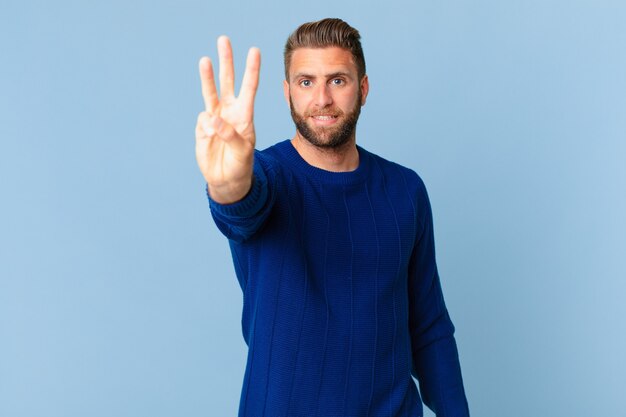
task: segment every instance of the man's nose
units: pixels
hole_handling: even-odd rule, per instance
[[[324,107],[329,106],[333,102],[331,93],[328,85],[325,84],[318,87],[316,94],[315,101],[316,99],[316,105],[320,107]]]

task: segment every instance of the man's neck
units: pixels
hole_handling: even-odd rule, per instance
[[[310,165],[327,171],[336,172],[347,172],[356,170],[359,165],[359,156],[354,137],[344,145],[338,148],[323,148],[312,144],[296,133],[291,142],[294,147],[301,157]]]

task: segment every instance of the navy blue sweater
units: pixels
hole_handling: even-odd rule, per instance
[[[436,266],[430,205],[424,184],[414,171],[383,159],[359,147],[359,166],[355,171],[336,173],[316,168],[305,162],[288,140],[255,153],[253,188],[242,201],[224,206],[210,200],[211,212],[218,227],[229,240],[236,274],[243,292],[242,330],[249,349],[238,415],[255,417],[308,416],[422,416],[422,400],[440,417],[464,417],[469,415],[453,333],[454,329],[445,306]],[[419,393],[412,376],[419,381]]]

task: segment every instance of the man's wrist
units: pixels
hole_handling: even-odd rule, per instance
[[[250,176],[250,178],[238,184],[230,184],[223,186],[212,186],[211,184],[207,184],[207,188],[210,198],[221,205],[234,204],[244,199],[251,190],[253,181],[253,176]]]

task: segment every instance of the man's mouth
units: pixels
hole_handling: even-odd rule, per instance
[[[314,125],[320,127],[320,128],[329,127],[335,125],[336,122],[337,124],[338,116],[334,115],[313,115],[311,116],[310,116]]]

